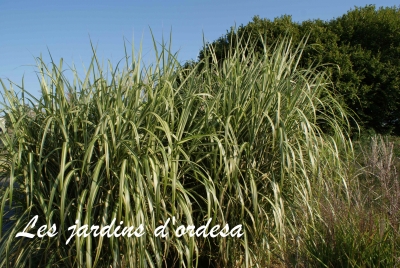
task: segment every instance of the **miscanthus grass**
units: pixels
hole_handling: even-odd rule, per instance
[[[76,71],[72,82],[64,76],[63,62],[47,64],[37,58],[38,76],[41,82],[41,97],[37,100],[27,92],[24,87],[2,81],[5,110],[8,116],[12,131],[1,136],[5,153],[0,176],[9,179],[0,199],[2,216],[13,214],[7,222],[0,222],[0,267],[261,267],[290,261],[287,250],[300,251],[302,241],[296,237],[310,229],[321,216],[313,204],[315,190],[334,184],[339,194],[346,196],[346,162],[353,151],[347,133],[349,125],[345,111],[331,95],[331,84],[326,74],[313,68],[301,69],[297,65],[305,44],[292,48],[289,38],[260,54],[251,53],[251,43],[246,47],[231,47],[225,62],[216,62],[212,49],[204,61],[184,69],[166,44],[154,45],[155,61],[151,66],[141,66],[141,55],[129,54],[116,66],[100,64],[95,52],[85,77],[79,77]],[[71,233],[67,228],[73,225],[108,225],[114,218],[125,226],[144,226],[146,234],[140,237],[75,237],[65,244]],[[231,227],[242,224],[244,235],[240,237],[175,237],[172,232],[180,225],[203,225],[212,217],[211,226],[227,224]],[[35,235],[39,226],[57,224],[56,237],[30,238],[15,237],[36,214],[38,218],[35,228],[29,229]],[[170,235],[165,238],[153,236],[154,230],[172,216],[177,222],[169,225]],[[295,211],[301,211],[302,223],[298,222]]]

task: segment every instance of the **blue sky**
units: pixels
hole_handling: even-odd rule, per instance
[[[34,57],[38,57],[42,53],[45,62],[50,63],[47,48],[56,62],[62,57],[65,63],[70,65],[74,63],[80,71],[82,65],[89,66],[91,54],[90,39],[97,47],[97,54],[100,59],[106,60],[110,59],[114,64],[124,56],[124,38],[130,42],[134,40],[135,47],[139,48],[139,44],[142,39],[144,59],[150,64],[153,53],[152,39],[149,29],[150,27],[157,41],[161,41],[162,35],[168,38],[172,29],[172,51],[179,51],[178,59],[182,62],[196,58],[203,43],[203,32],[206,41],[212,41],[223,35],[231,26],[249,23],[255,15],[271,19],[285,14],[292,15],[294,22],[317,18],[329,20],[342,15],[356,6],[371,4],[378,6],[399,6],[398,1],[388,0],[371,1],[355,0],[344,0],[330,1],[314,0],[302,1],[298,0],[262,1],[249,0],[245,1],[229,0],[177,1],[173,0],[155,1],[132,0],[128,1],[120,0],[111,1],[73,0],[0,0],[0,77],[3,81],[9,79],[20,85],[24,75],[25,88],[35,96],[39,96],[39,89],[34,66],[35,62]]]

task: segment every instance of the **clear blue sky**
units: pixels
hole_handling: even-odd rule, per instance
[[[135,46],[139,48],[139,42],[143,39],[143,54],[150,59],[153,51],[151,35],[149,29],[151,28],[157,41],[161,41],[162,33],[167,39],[172,28],[172,49],[179,52],[180,62],[196,58],[203,43],[203,33],[207,41],[212,41],[223,35],[231,26],[249,23],[255,15],[271,19],[286,14],[291,15],[295,21],[320,18],[326,21],[342,15],[352,8],[372,4],[378,6],[398,6],[400,2],[392,0],[340,0],[334,1],[312,0],[305,1],[297,0],[282,0],[278,1],[266,0],[226,0],[178,1],[174,0],[154,1],[132,0],[128,1],[118,0],[97,1],[89,0],[0,0],[0,78],[4,80],[8,78],[19,85],[24,75],[25,86],[28,91],[38,96],[39,89],[34,67],[36,57],[42,53],[45,61],[49,63],[47,47],[56,63],[62,57],[67,65],[75,63],[78,68],[89,65],[91,55],[90,40],[96,45],[99,58],[115,63],[124,56],[124,37],[130,42],[134,39]]]

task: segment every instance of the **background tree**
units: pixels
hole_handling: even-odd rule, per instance
[[[291,16],[287,15],[276,18],[272,21],[255,16],[249,24],[239,26],[237,31],[241,39],[237,40],[234,29],[232,29],[215,41],[206,45],[199,53],[198,60],[206,60],[211,48],[215,51],[216,59],[222,62],[229,53],[228,49],[231,43],[245,47],[248,40],[258,40],[257,46],[250,48],[261,54],[264,50],[262,38],[265,44],[271,46],[278,43],[285,36],[290,36],[295,46],[299,43],[304,36],[308,36],[308,45],[303,52],[303,56],[299,64],[303,67],[313,65],[326,70],[332,76],[333,84],[332,90],[337,99],[345,103],[355,114],[361,126],[365,129],[372,129],[379,133],[400,135],[400,8],[394,7],[376,8],[373,4],[363,7],[357,7],[342,16],[329,21],[315,20],[308,20],[301,23],[293,21]]]

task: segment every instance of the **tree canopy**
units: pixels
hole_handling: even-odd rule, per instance
[[[379,133],[400,135],[400,7],[384,7],[376,8],[374,4],[363,7],[356,7],[340,17],[327,21],[323,21],[319,19],[300,22],[294,22],[291,16],[285,15],[271,20],[255,16],[252,21],[235,29],[231,29],[214,42],[205,45],[199,54],[198,61],[205,60],[210,49],[214,50],[217,60],[222,62],[229,52],[229,47],[244,46],[250,40],[258,40],[257,45],[251,48],[261,55],[265,50],[263,43],[272,46],[278,43],[284,36],[290,36],[294,45],[299,44],[304,37],[308,38],[307,46],[304,50],[302,59],[299,64],[304,67],[312,65],[324,70],[330,74],[333,82],[332,90],[338,100],[342,101],[348,108],[354,112],[359,123],[364,129],[372,129]],[[239,40],[235,36],[243,37]]]

